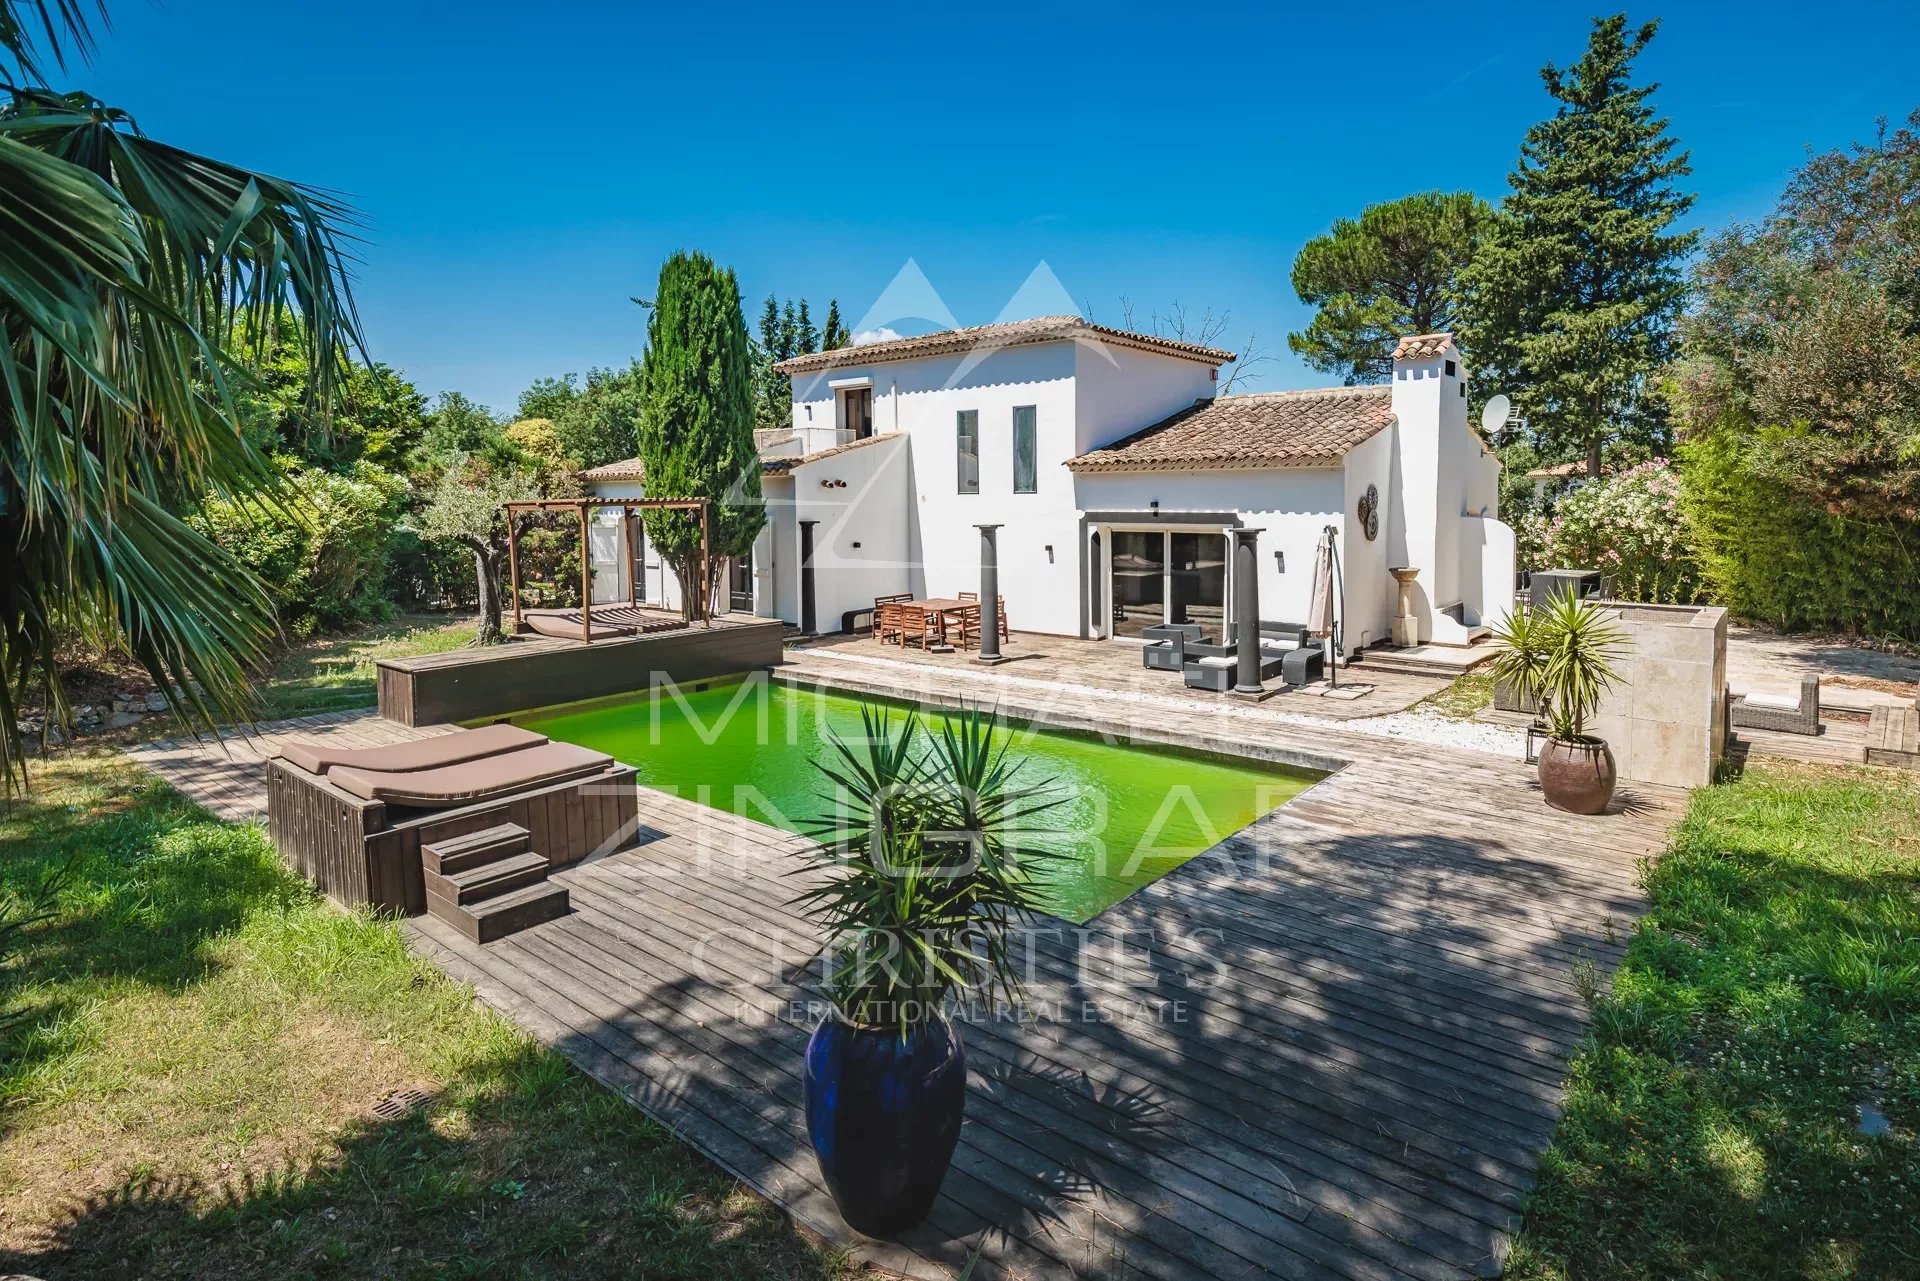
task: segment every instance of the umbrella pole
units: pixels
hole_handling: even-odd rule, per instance
[[[1344,621],[1344,589],[1340,563],[1337,550],[1336,527],[1329,525],[1325,530],[1333,581],[1335,614],[1331,637],[1333,652],[1330,658],[1329,680],[1331,688],[1338,689],[1338,670],[1341,653],[1341,633]]]

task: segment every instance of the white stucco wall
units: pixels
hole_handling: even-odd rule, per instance
[[[1344,533],[1339,545],[1345,583],[1343,625],[1343,639],[1347,652],[1389,638],[1395,591],[1387,566],[1400,563],[1390,558],[1397,503],[1393,482],[1394,428],[1390,425],[1353,450],[1346,459],[1343,514]],[[1369,542],[1358,518],[1360,500],[1370,484],[1378,489],[1377,537]]]
[[[1212,366],[1110,344],[1078,344],[1073,347],[1076,381],[1074,454],[1099,448],[1193,405],[1197,400],[1213,398],[1217,387]]]
[[[910,487],[909,452],[905,436],[893,436],[791,469],[794,521],[815,521],[813,548],[816,631],[837,631],[844,611],[870,607],[875,597],[913,589],[909,552]],[[795,594],[794,621],[799,622],[799,561],[796,542],[793,577]]]
[[[980,357],[953,355],[834,369],[830,381],[871,379],[875,433],[900,432],[905,436],[903,497],[911,504],[903,553],[906,578],[897,589],[941,597],[979,588],[979,523],[1000,523],[1000,591],[1007,603],[1009,623],[1016,630],[1073,633],[1077,628],[1077,514],[1066,460],[1075,454],[1075,343],[1061,342],[1008,348]],[[828,377],[795,378],[796,430],[821,449],[831,443],[835,405]],[[1013,409],[1033,405],[1036,425],[1036,491],[1013,493]],[[979,413],[979,493],[959,494],[956,443],[958,413],[964,409]],[[811,499],[808,487],[797,479],[796,501],[804,507]],[[838,613],[827,616],[823,597],[819,626],[838,626]],[[1156,414],[1134,421],[1129,431],[1155,420]]]
[[[680,609],[682,598],[679,581],[671,566],[663,561],[644,533],[644,517],[636,512],[635,523],[642,527],[635,557],[636,572],[642,576],[646,604],[667,609]],[[644,484],[636,482],[602,482],[587,486],[590,495],[611,500],[631,499],[636,500],[647,497]],[[618,565],[612,581],[613,590],[605,593],[624,601],[626,597],[625,568],[623,563]],[[596,570],[596,599],[601,599],[600,571]]]
[[[1078,476],[1077,500],[1081,509],[1090,512],[1139,512],[1140,518],[1114,523],[1150,529],[1156,522],[1147,514],[1157,499],[1165,525],[1187,527],[1179,515],[1184,512],[1239,512],[1243,526],[1259,529],[1260,617],[1278,621],[1304,621],[1311,592],[1314,550],[1326,524],[1340,525],[1345,481],[1339,469],[1301,469],[1284,471],[1146,472]],[[1275,551],[1284,551],[1284,573],[1275,557]],[[1078,599],[1068,601],[1078,614]]]

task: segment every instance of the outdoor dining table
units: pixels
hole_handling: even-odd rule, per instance
[[[924,633],[924,617],[933,613],[938,619],[940,643],[950,644],[947,634],[948,617],[970,608],[976,608],[979,602],[955,598],[929,598],[899,603],[902,609],[919,611],[923,619],[922,629]]]

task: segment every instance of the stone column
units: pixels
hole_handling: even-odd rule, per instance
[[[985,663],[1002,662],[998,602],[997,537],[998,524],[980,524],[975,527],[980,531],[980,572],[979,605],[981,613],[980,646],[974,661]]]
[[[1234,559],[1234,595],[1236,630],[1236,676],[1235,693],[1257,695],[1263,692],[1260,676],[1260,627],[1258,593],[1258,560],[1257,541],[1260,530],[1243,528],[1231,531]]]
[[[1419,619],[1415,613],[1412,596],[1413,586],[1420,571],[1415,567],[1390,567],[1388,571],[1398,585],[1397,612],[1391,623],[1391,637],[1393,645],[1398,648],[1412,648],[1419,644]]]
[[[800,590],[800,631],[806,635],[816,635],[816,618],[815,585],[813,560],[815,519],[798,521],[799,532]]]

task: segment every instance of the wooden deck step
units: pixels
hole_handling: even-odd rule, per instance
[[[486,944],[536,925],[565,916],[570,912],[569,892],[566,887],[542,880],[472,904],[462,905],[451,902],[430,891],[427,896],[428,913],[477,943]]]
[[[503,823],[464,835],[445,839],[421,846],[424,869],[447,875],[527,851],[529,836],[528,830],[514,823]]]
[[[1920,770],[1920,707],[1882,706],[1873,710],[1869,727],[1866,759],[1868,763],[1899,768]]]
[[[474,904],[546,879],[550,864],[545,855],[526,851],[450,873],[424,872],[428,892],[461,906]]]

